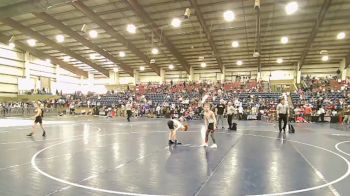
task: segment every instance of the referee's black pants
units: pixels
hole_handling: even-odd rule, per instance
[[[287,114],[279,114],[279,120],[278,118],[279,124],[279,131],[282,131],[282,129],[285,131],[287,123]],[[282,120],[283,122],[283,128],[282,125]]]
[[[127,121],[130,122],[130,118],[132,115],[132,111],[131,110],[127,110]]]
[[[229,127],[229,129],[232,129],[232,122],[233,114],[228,114],[227,116],[228,118],[227,119]]]

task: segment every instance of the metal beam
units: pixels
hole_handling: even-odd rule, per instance
[[[96,64],[85,58],[76,53],[61,45],[47,38],[39,33],[34,31],[31,29],[9,18],[5,18],[7,19],[1,19],[0,21],[6,25],[11,27],[35,39],[53,48],[54,49],[66,54],[90,66],[104,75],[108,77],[109,75],[109,71]]]
[[[197,5],[197,0],[189,0],[190,2],[190,3],[195,10],[195,13],[204,32],[206,36],[210,46],[213,52],[220,69],[221,73],[223,72],[223,68],[224,66],[215,44],[212,36],[211,35],[210,31],[207,26],[205,22],[204,18],[201,13],[200,10],[198,3]]]
[[[299,68],[300,71],[305,61],[305,59],[308,53],[311,48],[313,42],[318,32],[319,28],[322,24],[328,10],[331,5],[332,1],[333,0],[324,0],[323,4],[316,20],[313,27],[309,37],[304,47],[304,49],[300,59],[298,62]]]
[[[137,1],[138,0],[125,0],[125,1],[133,10],[136,14],[142,21],[143,23],[151,25],[151,29],[156,36],[162,41],[164,45],[177,60],[181,65],[186,72],[189,73],[190,71],[190,67],[185,59],[178,51],[168,38],[166,36],[163,31],[163,33],[162,33],[158,26],[155,23],[143,8]]]
[[[256,48],[259,55],[257,58],[258,69],[258,73],[262,74],[261,73],[261,29],[260,31],[261,27],[260,19],[261,21],[260,10],[260,1],[258,6],[255,7],[256,13]],[[257,80],[260,80],[260,78],[257,78]],[[261,75],[260,76],[261,78]]]
[[[50,59],[53,64],[61,65],[60,66],[60,67],[69,71],[77,75],[81,76],[88,77],[88,73],[74,66],[64,62],[57,58],[46,54],[32,47],[30,47],[18,41],[14,41],[15,44],[17,48],[19,48],[24,51],[27,51],[33,55],[41,59]],[[0,34],[0,42],[1,42],[7,45],[9,41],[10,37]]]
[[[159,77],[160,75],[160,68],[155,64],[150,64],[150,59],[141,51],[133,45],[130,41],[125,38],[106,22],[97,14],[94,12],[88,7],[81,2],[79,1],[74,1],[73,0],[72,5],[79,10],[89,18],[95,23],[105,30],[107,34],[108,34],[130,50],[130,51],[138,57],[152,69]]]
[[[74,0],[27,0],[21,2],[12,4],[4,7],[0,7],[0,18],[6,18],[28,13],[41,12],[47,11],[49,9],[56,6],[64,5],[64,4],[72,2]]]
[[[68,35],[78,41],[83,45],[95,51],[109,60],[114,63],[118,65],[127,73],[131,76],[133,77],[133,69],[129,66],[126,65],[111,54],[85,38],[75,31],[72,30],[68,27],[58,20],[51,16],[46,13],[40,12],[42,13],[34,13],[34,15],[42,20],[63,32],[63,33]]]

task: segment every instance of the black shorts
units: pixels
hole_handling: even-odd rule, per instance
[[[170,130],[173,130],[174,128],[174,122],[171,120],[170,119],[167,123],[168,126]]]
[[[42,124],[42,117],[41,116],[37,116],[35,119],[34,123],[38,123]]]
[[[214,123],[209,123],[208,126],[208,130],[214,130]]]

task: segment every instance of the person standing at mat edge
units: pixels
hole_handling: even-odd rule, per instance
[[[233,130],[234,128],[232,123],[233,115],[235,111],[235,109],[232,104],[232,102],[228,102],[227,109],[227,117],[229,128],[229,130]]]
[[[130,118],[132,115],[132,106],[130,102],[129,101],[126,105],[127,119],[128,122],[130,122]]]
[[[221,120],[222,129],[224,129],[224,117],[225,107],[224,100],[220,100],[220,104],[218,104],[216,109],[217,121],[217,122],[218,127]]]
[[[32,128],[32,132],[27,135],[28,136],[32,136],[34,134],[35,128],[38,122],[43,132],[42,135],[44,137],[46,136],[46,132],[43,127],[42,125],[43,115],[43,111],[40,107],[40,102],[36,104],[36,111],[35,109],[36,115],[34,117],[35,119],[34,124]]]
[[[279,131],[281,132],[283,128],[284,133],[286,128],[287,122],[289,111],[289,109],[288,104],[285,103],[285,99],[282,98],[280,101],[280,103],[278,104],[276,109],[279,123]],[[282,121],[284,122],[283,127],[280,125],[282,125]]]
[[[204,107],[204,120],[206,129],[205,140],[204,144],[201,146],[207,147],[208,145],[209,135],[209,133],[212,139],[213,143],[210,147],[213,148],[217,148],[217,146],[214,135],[216,124],[217,123],[216,118],[214,112],[210,110],[210,108],[209,104],[205,104]]]

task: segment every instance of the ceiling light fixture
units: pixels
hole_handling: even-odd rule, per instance
[[[174,65],[172,64],[170,64],[169,67],[170,70],[173,70],[174,69]]]
[[[60,43],[64,42],[65,38],[63,35],[56,35],[56,37],[55,37],[57,42]]]
[[[181,20],[177,18],[173,18],[171,22],[171,25],[176,28],[180,27],[181,25]]]
[[[280,64],[284,61],[283,60],[282,58],[277,58],[276,62]]]
[[[151,53],[152,51],[152,54],[156,55],[157,53],[158,55],[159,51],[157,48],[152,48]]]
[[[126,55],[124,51],[120,51],[119,53],[119,57],[125,57]]]
[[[239,60],[235,63],[240,66],[244,63],[240,60]]]
[[[140,71],[144,71],[145,69],[145,67],[144,66],[140,66]]]
[[[135,34],[136,32],[136,26],[132,24],[128,24],[127,27],[127,31],[130,33]]]
[[[328,61],[329,60],[329,56],[327,55],[323,55],[325,56],[322,56],[321,60],[324,61]]]
[[[95,30],[90,30],[89,33],[90,38],[97,38],[98,34],[99,33]]]
[[[233,11],[229,10],[225,11],[223,14],[224,20],[228,22],[232,22],[235,18],[235,15]]]
[[[34,47],[36,44],[36,40],[34,39],[28,39],[27,42],[29,46]]]
[[[337,39],[340,40],[345,38],[346,36],[345,32],[341,32],[337,34]]]
[[[204,68],[208,65],[204,62],[202,62],[201,65],[202,68]]]
[[[231,45],[233,45],[231,46],[235,48],[239,47],[239,42],[237,41],[233,41]]]
[[[298,9],[298,3],[294,1],[293,2],[289,2],[285,7],[285,12],[288,14],[286,15],[291,15],[295,13]]]
[[[281,43],[283,44],[287,44],[289,40],[287,36],[283,36],[281,39]]]

